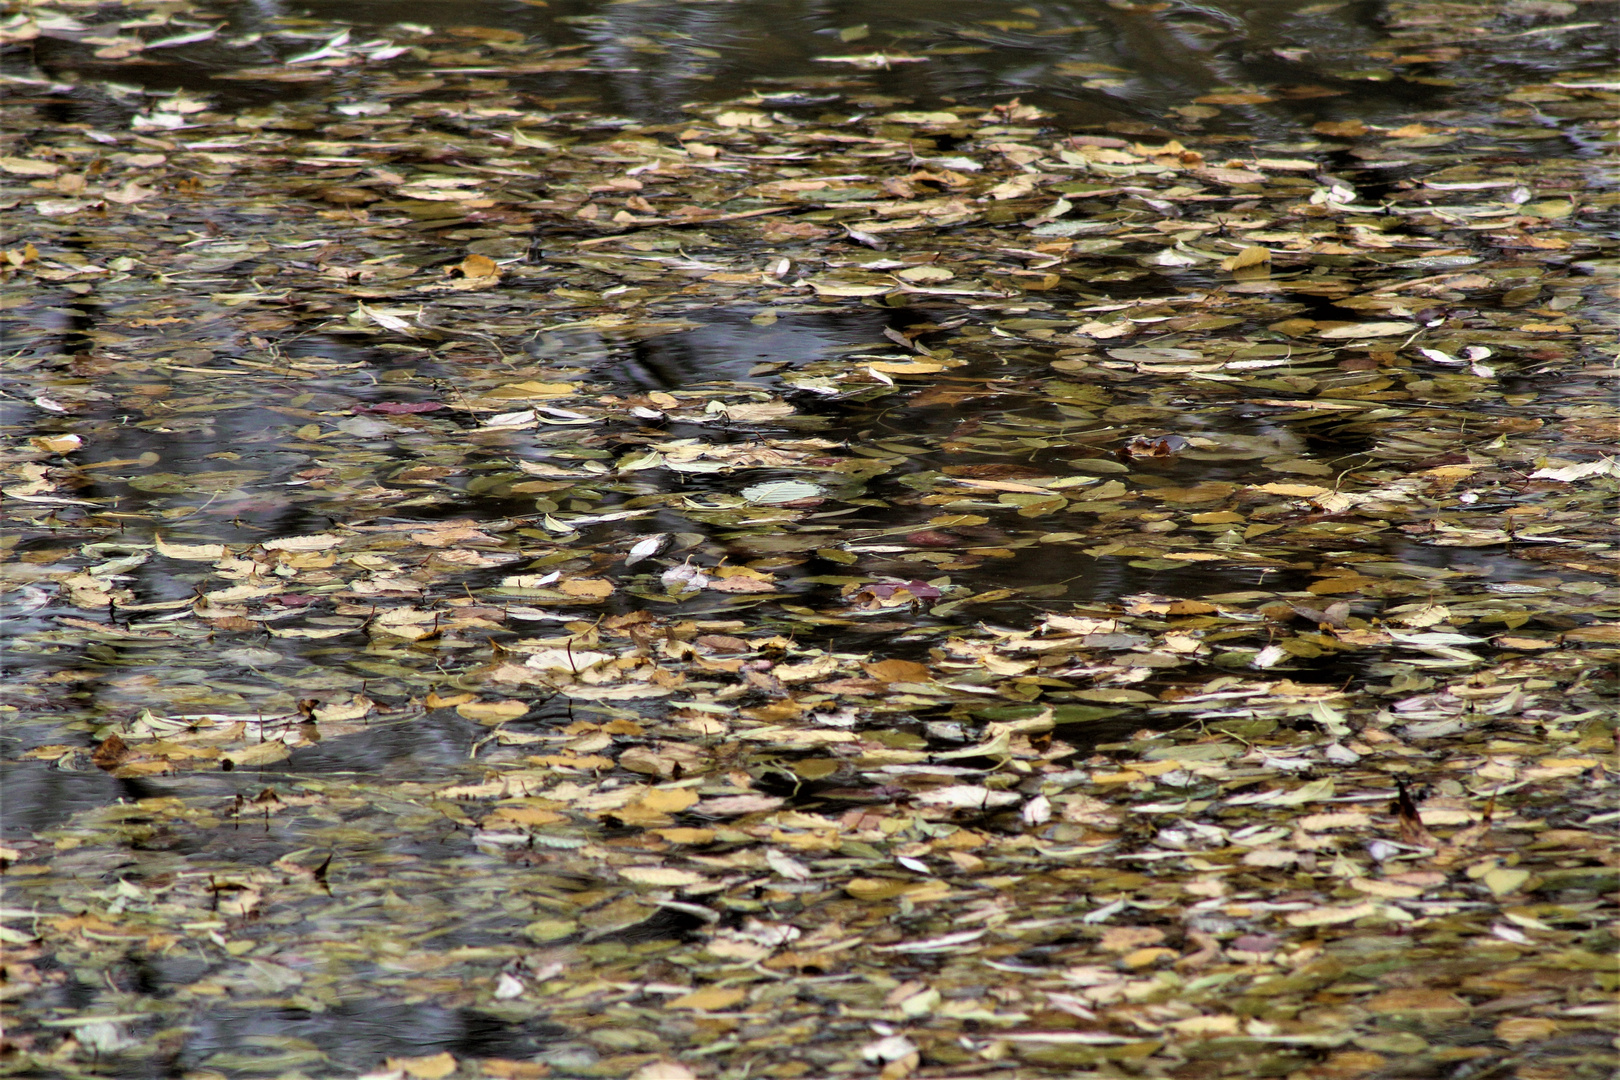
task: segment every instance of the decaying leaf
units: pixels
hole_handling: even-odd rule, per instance
[[[6,156],[7,520],[0,594],[7,626],[6,1061],[21,1073],[450,1077],[939,1076],[1596,1076],[1612,1070],[1616,407],[1613,399],[1612,78],[1591,66],[1607,13],[1557,0],[1333,8],[1267,12],[1267,56],[1157,46],[1213,26],[1234,42],[1254,27],[1182,5],[1099,5],[1082,25],[1055,9],[848,13],[815,28],[814,74],[787,63],[798,31],[731,4],[669,22],[659,5],[509,6],[494,25],[327,17],[234,21],[190,2],[113,3],[20,7],[0,23],[18,65]],[[1153,72],[1105,51],[1124,20]],[[928,96],[969,69],[984,98]],[[820,57],[832,36],[872,51]]]

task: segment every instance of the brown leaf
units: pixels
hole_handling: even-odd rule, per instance
[[[1099,946],[1107,952],[1128,953],[1141,947],[1155,945],[1165,940],[1164,932],[1154,927],[1139,927],[1122,926],[1108,928],[1099,941]]]
[[[862,665],[868,676],[883,683],[906,682],[926,682],[932,679],[932,673],[927,666],[916,662],[896,659],[891,659]]]
[[[129,756],[130,750],[118,734],[112,733],[92,752],[91,759],[93,763],[104,770],[111,771]]]
[[[697,637],[694,643],[719,653],[744,653],[752,651],[753,646],[746,640],[729,635],[710,634]]]
[[[782,798],[761,795],[747,794],[746,795],[724,796],[705,799],[692,808],[695,813],[716,817],[735,816],[766,812],[777,809],[786,801]]]
[[[1312,131],[1333,137],[1350,138],[1359,137],[1366,134],[1371,130],[1366,124],[1359,120],[1347,121],[1323,121],[1312,125]]]
[[[471,254],[453,268],[466,278],[476,278],[491,279],[498,278],[501,272],[497,264],[489,257],[479,254]]]
[[[1186,939],[1197,946],[1196,950],[1181,957],[1173,966],[1177,969],[1194,969],[1205,966],[1219,958],[1221,954],[1221,948],[1218,940],[1206,932],[1191,928],[1186,934]]]
[[[1232,105],[1259,104],[1271,102],[1275,99],[1265,94],[1249,92],[1222,92],[1203,95],[1194,99],[1197,104]]]
[[[777,592],[777,586],[771,581],[745,576],[733,576],[712,579],[707,587],[715,591],[737,594],[760,594]],[[796,504],[779,504],[791,506]]]
[[[550,1065],[544,1062],[525,1061],[497,1058],[486,1058],[479,1061],[479,1067],[486,1076],[498,1077],[502,1080],[539,1080],[552,1074]]]
[[[689,1009],[699,1011],[721,1011],[741,1003],[747,998],[748,991],[742,987],[731,987],[709,986],[678,997],[668,1002],[667,1007],[673,1009]]]
[[[1409,792],[1404,781],[1396,778],[1397,790],[1396,806],[1400,829],[1400,835],[1403,842],[1423,847],[1439,847],[1442,843],[1423,825],[1418,807]]]
[[[603,599],[615,592],[613,583],[604,579],[575,578],[566,580],[558,584],[558,590],[569,596],[591,599]]]
[[[1362,1003],[1362,1007],[1375,1015],[1405,1017],[1410,1019],[1434,1021],[1460,1018],[1467,1015],[1472,1009],[1466,1001],[1454,994],[1435,989],[1396,989],[1379,994]]]
[[[423,1057],[388,1058],[385,1067],[391,1070],[401,1070],[416,1080],[442,1080],[455,1071],[457,1066],[456,1059],[447,1052],[435,1055]]]

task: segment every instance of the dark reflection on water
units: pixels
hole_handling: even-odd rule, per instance
[[[191,87],[226,108],[369,101],[379,72],[461,78],[486,65],[531,109],[678,122],[684,105],[758,94],[757,107],[823,122],[936,103],[991,105],[1015,96],[1057,114],[1057,126],[1247,134],[1271,141],[1306,138],[1315,121],[1358,118],[1375,124],[1418,108],[1449,108],[1538,73],[1594,68],[1614,51],[1605,35],[1553,33],[1369,76],[1368,48],[1386,38],[1379,1],[1262,0],[1128,5],[1092,0],[927,4],[914,0],[741,0],[731,3],[474,0],[214,3],[228,39],[149,53],[130,65],[95,62],[90,46],[47,35],[5,63],[153,88]],[[907,474],[1008,459],[999,449],[953,455],[934,448],[957,425],[1057,419],[1039,386],[1050,374],[1040,347],[950,370],[950,380],[996,380],[1006,392],[921,408],[901,396],[869,403],[793,389],[794,372],[862,346],[893,353],[883,331],[943,318],[942,312],[844,305],[756,322],[753,309],[679,313],[697,327],[625,345],[584,331],[541,332],[528,350],[536,360],[582,367],[626,393],[744,383],[791,399],[819,436],[860,446],[887,439],[919,446],[858,494],[880,506],[830,499],[825,509],[855,512],[766,533],[710,524],[671,506],[634,522],[636,531],[698,534],[684,555],[742,563],[768,552],[759,538],[808,540],[804,563],[775,570],[784,592],[754,612],[803,644],[921,659],[946,626],[1028,627],[1044,610],[1111,605],[1135,593],[1196,597],[1237,590],[1300,591],[1312,578],[1304,567],[1167,567],[1163,561],[1083,554],[1099,524],[1093,513],[1057,514],[1038,522],[1007,517],[952,529],[954,549],[993,548],[1048,531],[1082,536],[1020,548],[949,575],[975,593],[1007,587],[1014,595],[936,618],[918,610],[818,627],[772,612],[775,599],[838,608],[842,575],[909,580],[939,575],[904,534],[925,528],[940,508],[899,504]],[[149,469],[88,470],[76,496],[159,518],[185,540],[236,543],[325,531],[335,523],[294,484],[315,451],[289,449],[292,409],[339,418],[360,405],[421,393],[422,377],[455,382],[454,364],[377,350],[335,332],[288,338],[285,354],[356,366],[343,374],[254,387],[260,399],[186,418],[182,429],[129,421],[116,401],[97,404],[75,419],[99,426],[91,445],[100,460],[158,458]],[[270,786],[360,778],[372,785],[460,774],[488,730],[443,707],[300,748],[274,766],[117,780],[89,763],[90,732],[14,726],[0,749],[5,837],[23,838],[115,801],[177,796],[225,808]],[[110,1067],[131,1080],[200,1072],[341,1074],[375,1068],[387,1057],[536,1058],[568,1034],[547,1022],[513,1024],[476,1011],[364,1001],[326,1009],[212,1008],[191,1015],[184,1044],[172,1057]],[[56,704],[109,723],[133,718],[145,691],[122,682],[135,671],[233,703],[174,704],[169,713],[289,714],[301,693],[362,691],[399,710],[415,691],[350,666],[368,650],[361,618],[343,636],[319,640],[252,635],[174,664],[130,642],[7,655],[6,670],[72,667],[92,672]],[[403,25],[506,28],[590,62],[577,72],[501,75],[502,54],[465,37],[466,58],[449,59],[450,40],[320,82],[290,83],[216,78],[248,65],[277,65],[342,28],[411,46],[428,38]],[[262,867],[307,847],[312,832],[335,824],[289,811],[198,834],[158,829],[123,854],[145,867],[217,860]],[[1332,418],[1279,425],[1259,411],[1198,412],[1197,401],[1171,423],[1130,433],[1241,437],[1298,457],[1343,460],[1372,440]],[[1402,564],[1405,576],[1444,575],[1453,594],[1555,573],[1506,549],[1437,549],[1385,532],[1344,546]],[[343,816],[343,827],[376,830],[367,850],[444,862],[469,856],[469,832],[449,819],[401,835],[388,815],[365,808]],[[324,442],[383,474],[428,457],[429,437],[374,421]],[[62,294],[30,350],[71,354],[95,343],[116,305]],[[1277,480],[1255,459],[1132,461],[1131,474],[1176,485]],[[46,120],[125,130],[140,96],[81,86],[42,106]],[[418,520],[534,516],[534,501],[444,488],[437,501],[389,511]],[[134,958],[110,976],[122,989],[157,996],[208,975],[208,964],[185,957]],[[200,568],[152,557],[122,578],[140,604],[182,600],[202,578]],[[1103,719],[1059,726],[1057,736],[1083,750],[1183,718],[1123,707]],[[801,474],[760,469],[699,476],[652,469],[635,477],[650,490],[734,494],[749,484]],[[49,586],[5,598],[7,630],[32,640],[59,615],[84,616]],[[1124,441],[1116,437],[1039,448],[1018,461],[1061,476]],[[1327,158],[1330,169],[1358,169],[1361,198],[1375,202],[1412,170],[1379,169],[1344,153]],[[1194,273],[1108,284],[1110,300],[1198,289],[1213,278]],[[632,943],[687,934],[694,916],[669,910],[606,939]],[[1269,103],[1189,110],[1196,96],[1237,85],[1280,90]],[[725,444],[758,436],[720,424],[652,426],[645,433]],[[435,583],[425,602],[490,587],[512,569],[497,566]],[[566,698],[539,702],[511,731],[550,732],[573,718]],[[1330,656],[1276,668],[1292,677],[1341,681],[1356,661]],[[46,1006],[77,1012],[97,1001],[101,987],[74,979],[52,989]],[[481,466],[549,452],[539,443],[468,448],[465,465]],[[871,793],[829,781],[794,796],[839,810]],[[439,943],[474,946],[510,941],[506,930],[469,921]],[[334,623],[331,600],[309,599],[272,627]],[[79,739],[86,751],[55,762],[13,759],[36,744]],[[260,474],[226,491],[188,490],[187,477],[234,470]],[[680,617],[734,616],[734,599],[710,593],[680,607]],[[369,873],[353,844],[329,881],[339,894]],[[572,543],[623,550],[623,522],[587,529]],[[403,662],[455,666],[457,653],[426,643]],[[1292,293],[1312,318],[1345,317],[1329,299]],[[558,624],[508,621],[504,629],[523,636],[558,633]],[[825,60],[881,52],[898,59],[878,68]],[[417,369],[416,390],[377,378],[407,363]],[[812,554],[854,539],[855,566]],[[619,615],[643,604],[622,587],[602,611]],[[128,483],[156,471],[180,478],[167,490]],[[639,434],[629,418],[595,426],[598,436]],[[1508,35],[1539,24],[1529,15],[1481,30]],[[1142,685],[1150,689],[1201,673],[1179,668]],[[1157,387],[1147,379],[1117,387],[1121,401]],[[609,513],[627,496],[611,492],[598,508]],[[18,402],[3,398],[0,417],[15,419]],[[216,270],[245,275],[246,257]],[[42,547],[83,542],[53,534]],[[445,252],[418,251],[425,266]]]
[[[75,813],[106,804],[126,795],[125,785],[85,761],[80,769],[64,769],[47,762],[8,760],[18,747],[7,745],[0,761],[0,789],[4,790],[4,813],[0,817],[0,827],[6,837],[23,837],[61,824]]]
[[[1613,42],[1579,31],[1512,38],[1513,32],[1566,20],[1549,12],[1524,11],[1477,29],[1508,38],[1490,52],[1409,64],[1380,72],[1362,53],[1384,39],[1384,4],[1371,0],[1326,5],[1293,0],[1230,0],[1224,3],[1113,4],[1099,0],[1046,0],[1015,8],[983,0],[937,3],[860,0],[757,0],[713,5],[664,0],[554,0],[544,8],[509,0],[451,2],[258,2],[212,4],[226,29],[213,40],[147,53],[131,64],[104,64],[65,34],[43,36],[31,52],[43,70],[57,77],[78,73],[158,88],[189,87],[241,107],[335,94],[341,100],[365,100],[367,90],[339,72],[332,82],[274,82],[218,78],[237,69],[276,65],[311,50],[342,27],[352,27],[356,42],[410,46],[424,41],[422,30],[484,26],[520,32],[528,46],[590,61],[577,71],[510,75],[510,85],[547,108],[578,108],[660,122],[676,120],[687,102],[726,100],[751,92],[769,96],[760,104],[812,117],[824,112],[888,108],[886,99],[987,104],[1016,95],[1059,113],[1069,124],[1158,123],[1202,93],[1233,86],[1310,87],[1212,118],[1182,114],[1178,121],[1276,138],[1298,130],[1302,120],[1359,117],[1372,123],[1391,110],[1433,105],[1469,92],[1468,82],[1522,78],[1534,71],[1601,63]],[[434,38],[432,57],[409,53],[379,62],[399,72],[501,74],[503,55],[464,35],[459,51]],[[58,120],[122,127],[128,104],[80,90],[53,105]],[[886,66],[832,61],[875,54],[892,57]],[[1465,85],[1455,91],[1444,81],[1459,76]]]
[[[297,1009],[225,1008],[198,1013],[189,1022],[190,1035],[171,1072],[161,1075],[177,1075],[182,1071],[208,1067],[255,1072],[247,1058],[294,1054],[306,1057],[301,1063],[283,1059],[285,1067],[298,1065],[317,1074],[334,1068],[345,1071],[371,1069],[389,1057],[425,1057],[447,1052],[459,1059],[476,1058],[532,1059],[567,1034],[565,1028],[538,1020],[512,1024],[476,1010],[360,1001],[346,1002],[317,1014]]]
[[[771,375],[829,357],[835,349],[882,342],[884,329],[923,321],[922,316],[900,309],[883,310],[865,308],[783,318],[764,327],[751,322],[750,313],[721,310],[697,315],[698,329],[651,339],[630,346],[627,357],[607,368],[605,374],[640,390],[671,390],[711,381],[757,381],[764,385],[780,385]],[[761,365],[775,366],[775,372],[756,371]]]

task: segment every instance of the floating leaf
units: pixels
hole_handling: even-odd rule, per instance
[[[743,489],[739,494],[749,502],[762,505],[770,505],[788,503],[809,499],[821,498],[823,491],[817,485],[801,481],[776,481],[753,485]]]
[[[528,703],[512,699],[498,701],[480,702],[468,702],[456,706],[456,711],[459,715],[482,724],[491,725],[502,723],[527,715],[530,710]]]
[[[1317,336],[1332,339],[1353,339],[1390,336],[1411,333],[1420,329],[1416,323],[1387,321],[1337,326],[1317,331]]]
[[[711,986],[682,995],[669,1001],[667,1007],[673,1009],[687,1009],[703,1012],[717,1012],[729,1009],[745,1001],[748,995],[747,989],[742,987],[727,987]]]

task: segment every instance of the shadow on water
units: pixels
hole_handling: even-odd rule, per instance
[[[785,317],[764,326],[753,323],[749,313],[722,310],[698,314],[696,330],[646,340],[630,346],[627,356],[611,364],[603,374],[638,390],[672,390],[709,382],[758,382],[765,386],[779,383],[771,376],[827,358],[838,350],[883,341],[883,330],[922,321],[922,316],[903,310],[858,309]]]
[[[107,804],[127,795],[126,785],[86,762],[80,768],[65,769],[43,761],[17,761],[0,759],[0,787],[5,791],[4,814],[0,818],[0,827],[5,837],[25,837],[59,825],[78,812]],[[13,748],[7,747],[5,756],[9,759]]]
[[[1328,5],[1276,0],[1215,4],[1117,4],[1094,0],[1039,3],[1014,10],[983,0],[952,4],[851,2],[784,5],[770,0],[708,5],[662,0],[607,4],[594,0],[555,0],[543,8],[509,0],[454,4],[380,0],[364,3],[262,1],[211,5],[223,30],[212,38],[108,64],[78,39],[104,29],[87,17],[85,30],[57,29],[7,55],[58,79],[88,77],[165,92],[185,88],[232,107],[258,108],[333,95],[340,103],[365,99],[359,87],[347,81],[254,79],[250,69],[274,70],[345,28],[398,53],[377,64],[405,76],[501,73],[501,55],[479,47],[470,25],[522,33],[526,47],[588,63],[510,76],[511,87],[550,109],[580,108],[655,122],[678,121],[687,102],[728,100],[753,92],[770,108],[815,118],[830,108],[880,109],[901,100],[990,103],[1017,95],[1075,125],[1154,125],[1198,95],[1233,86],[1284,86],[1283,95],[1212,118],[1184,113],[1177,126],[1279,138],[1321,119],[1359,118],[1371,123],[1405,108],[1434,107],[1471,92],[1466,86],[1499,84],[1550,70],[1546,42],[1511,39],[1488,55],[1428,60],[1385,75],[1367,76],[1364,51],[1384,38],[1384,4],[1374,0]],[[51,97],[53,119],[111,129],[125,125],[135,100],[88,89]],[[1562,39],[1579,61],[1599,63],[1613,44],[1597,35]],[[1513,33],[1557,18],[1529,10],[1480,30]],[[409,51],[434,31],[459,35],[458,48],[445,49],[442,36]],[[878,54],[903,59],[885,63],[855,63],[848,58]]]
[[[767,0],[711,5],[652,0],[626,4],[557,0],[542,8],[521,3],[313,2],[263,1],[212,5],[224,30],[208,40],[146,53],[124,63],[107,63],[75,39],[91,33],[57,30],[32,43],[25,55],[49,75],[109,78],[119,84],[207,93],[224,104],[252,108],[321,95],[332,87],[324,81],[255,80],[238,70],[277,67],[346,26],[380,44],[414,45],[427,32],[486,26],[523,34],[527,44],[588,61],[586,66],[511,76],[511,87],[552,108],[579,107],[651,121],[676,121],[685,102],[727,100],[753,91],[773,108],[816,115],[832,103],[882,108],[884,99],[990,103],[1018,94],[1076,124],[1161,123],[1166,111],[1215,88],[1281,83],[1315,87],[1315,91],[1244,109],[1219,125],[1276,138],[1307,114],[1329,118],[1354,114],[1372,122],[1380,111],[1437,100],[1448,91],[1422,80],[1447,71],[1439,61],[1392,78],[1369,79],[1355,74],[1357,53],[1382,39],[1382,4],[1372,0],[1325,6],[1273,0],[1244,3],[1127,5],[1088,0],[1038,3],[1009,12],[1004,5],[976,0],[941,7],[918,1],[783,4]],[[457,51],[439,47],[431,57],[408,51],[385,63],[402,73],[444,74],[501,62],[464,33]],[[56,99],[52,113],[64,121],[118,127],[127,117],[127,102],[84,91]],[[853,64],[848,57],[875,53],[927,61]],[[1494,62],[1508,69],[1519,59],[1506,49]],[[1602,43],[1578,42],[1575,49],[1603,49]],[[344,100],[355,93],[339,81]]]
[[[575,503],[563,515],[648,500],[632,529],[683,539],[668,561],[769,563],[780,593],[745,600],[713,592],[685,601],[679,618],[723,620],[750,609],[757,623],[830,651],[869,650],[875,657],[926,659],[945,634],[967,627],[1026,630],[1045,612],[1119,610],[1120,600],[1260,591],[1304,595],[1314,562],[1191,566],[1140,554],[1086,553],[1153,532],[1134,517],[1154,487],[1265,485],[1268,455],[1335,463],[1364,452],[1371,441],[1333,417],[1277,422],[1274,413],[1176,399],[1157,419],[1111,421],[1053,398],[1057,348],[1011,335],[958,346],[968,365],[945,370],[927,392],[868,399],[872,383],[816,387],[797,377],[820,363],[867,350],[911,357],[896,331],[947,318],[939,310],[850,305],[678,311],[690,328],[630,342],[578,328],[538,332],[528,358],[633,397],[702,387],[789,399],[798,411],[781,425],[674,422],[623,411],[591,425],[590,450],[608,467],[623,454],[681,439],[723,446],[795,438],[825,438],[829,458],[884,455],[882,470],[840,481],[836,472],[768,468],[604,470],[599,503]],[[218,38],[107,65],[92,45],[55,31],[2,58],[13,67],[159,90],[189,88],[222,107],[268,110],[367,100],[368,83],[337,70],[330,79],[286,83],[237,78],[238,68],[281,65],[342,29],[400,44],[427,43],[371,67],[371,81],[499,74],[500,57],[465,32],[480,25],[517,30],[530,42],[588,62],[575,70],[510,74],[510,89],[527,108],[549,110],[566,129],[569,108],[648,121],[682,119],[682,104],[754,95],[757,106],[829,124],[915,102],[989,105],[1016,96],[1058,114],[1057,125],[1146,134],[1159,126],[1299,139],[1316,122],[1449,106],[1471,91],[1442,85],[1463,73],[1450,60],[1411,65],[1388,78],[1359,77],[1367,48],[1385,37],[1376,0],[1140,4],[279,1],[213,4],[225,25]],[[90,719],[6,731],[4,837],[21,840],[118,801],[150,829],[112,854],[86,847],[82,881],[133,879],[212,861],[269,868],[294,855],[315,866],[310,838],[345,831],[347,860],[320,882],[336,893],[381,865],[499,861],[475,848],[469,820],[428,818],[403,833],[386,810],[361,800],[325,817],[292,805],[255,814],[251,800],[266,790],[363,782],[373,788],[465,774],[503,751],[489,727],[435,706],[408,666],[452,669],[460,649],[562,633],[566,615],[546,623],[480,605],[481,640],[427,640],[378,648],[355,597],[301,595],[302,584],[272,582],[240,637],[165,652],[161,636],[39,642],[42,626],[84,615],[44,576],[1,611],[28,650],[7,656],[8,670],[75,669],[83,677],[28,702]],[[546,536],[543,507],[512,462],[547,462],[555,447],[539,429],[510,442],[477,442],[478,416],[438,410],[418,428],[366,411],[375,402],[428,401],[420,377],[450,401],[457,361],[414,340],[409,353],[355,344],[338,326],[287,339],[286,357],[327,365],[318,377],[261,380],[251,397],[189,402],[187,376],[218,374],[233,358],[231,341],[182,343],[184,364],[154,376],[140,406],[99,399],[75,418],[97,427],[75,496],[157,521],[171,542],[239,545],[331,530],[335,524],[514,519],[537,539],[508,545],[509,562],[407,582],[379,606],[429,606],[527,571],[536,551],[624,552],[635,539],[623,521]],[[357,1073],[393,1057],[536,1058],[555,1050],[570,1033],[541,1019],[517,1023],[472,1010],[351,1000],[317,1012],[275,1007],[198,1007],[168,1057],[108,1064],[103,1074],[143,1080],[170,1076]],[[171,716],[217,715],[295,725],[307,695],[371,695],[391,719],[347,728],[271,764],[118,780],[91,762],[98,726],[130,722],[156,697]],[[1099,704],[1086,696],[1092,673],[1046,687],[1040,702],[880,715],[862,735],[904,734],[946,749],[976,738],[977,725],[1053,709],[1056,737],[1089,754],[1142,729],[1179,727],[1191,716],[1159,707],[1215,670],[1212,661],[1155,670],[1137,686],[1155,695]],[[1557,571],[1504,548],[1437,549],[1389,530],[1342,541],[1368,574],[1447,581],[1452,594],[1555,584]],[[381,488],[409,467],[444,466],[444,483],[385,516],[303,496],[323,469],[375,473]],[[86,359],[108,326],[118,326],[120,301],[58,294],[25,351]],[[145,550],[150,532],[95,559],[133,559],[117,576],[137,605],[183,604],[211,575]],[[900,774],[845,767],[826,782],[802,785],[785,772],[766,774],[760,788],[825,813],[894,799]],[[921,500],[934,479],[987,475],[1084,482],[1062,489],[1074,503],[1043,518],[997,504],[993,487]],[[810,478],[829,487],[824,503],[793,522],[706,513],[762,481]],[[865,582],[939,581],[985,602],[929,615],[927,608],[855,612],[845,587]],[[122,131],[138,111],[139,94],[119,87],[49,91],[47,120]],[[210,963],[180,955],[131,959],[107,975],[114,988],[157,997],[210,975]],[[1214,275],[1069,286],[1019,313],[1207,288]],[[652,583],[666,563],[597,562],[616,593],[599,611],[675,610],[626,586]],[[568,698],[536,691],[508,732],[548,740],[576,719]],[[686,936],[702,920],[668,908],[599,939],[624,945]],[[1120,448],[1132,436],[1202,438],[1220,450],[1162,460],[1121,461]],[[1300,91],[1215,114],[1185,104],[1213,89],[1288,84]],[[68,528],[29,538],[14,549],[43,569],[88,554]],[[470,919],[436,941],[472,949],[513,942],[511,910],[487,923]],[[1156,386],[1098,364],[1077,377],[1120,403],[1145,401]],[[219,816],[203,836],[165,823],[140,800],[184,799]],[[1285,661],[1272,674],[1322,684],[1341,681],[1352,664],[1335,656]],[[1463,86],[1499,85],[1546,61],[1506,47]],[[103,988],[81,976],[52,988],[49,1006],[79,1013]],[[187,268],[250,279],[247,251]],[[1125,659],[1148,638],[1097,644],[1097,664]],[[1310,293],[1288,294],[1319,318],[1350,310]],[[253,970],[274,983],[303,959],[282,954]],[[855,65],[828,59],[882,53],[926,62]],[[20,752],[75,739],[56,760],[15,760]],[[1407,174],[1392,169],[1360,187],[1373,200]],[[1594,62],[1608,42],[1574,42],[1575,63]],[[453,873],[421,887],[450,906]],[[441,247],[411,253],[423,269],[449,257]],[[555,851],[508,852],[542,868]],[[1355,617],[1377,615],[1379,601],[1356,600]],[[533,287],[574,284],[573,269]],[[1083,490],[1122,492],[1086,505]]]
[[[224,1008],[200,1012],[189,1021],[190,1037],[168,1073],[130,1073],[131,1080],[148,1075],[175,1075],[184,1070],[210,1068],[259,1073],[297,1068],[366,1071],[390,1057],[427,1057],[446,1052],[459,1059],[496,1058],[526,1060],[536,1057],[568,1034],[561,1026],[540,1021],[510,1023],[472,1009],[449,1009],[424,1004],[404,1005],[378,1002],[348,1002],[317,1013],[296,1009]]]

